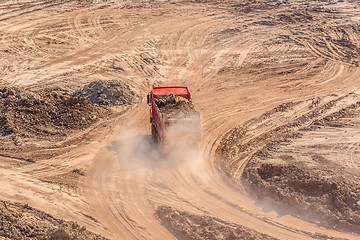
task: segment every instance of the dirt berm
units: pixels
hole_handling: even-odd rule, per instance
[[[52,216],[41,211],[35,209],[25,204],[15,203],[0,200],[0,239],[12,240],[16,239],[23,240],[32,239],[45,240],[54,240],[58,239],[65,240],[75,239],[80,240],[98,240],[107,239],[89,231],[84,227],[79,226],[78,223],[66,221],[52,217]]]
[[[226,174],[226,178],[231,180],[236,185],[239,178],[251,196],[255,197],[261,206],[269,206],[280,214],[292,214],[321,225],[331,228],[360,233],[360,196],[358,163],[358,152],[353,144],[358,144],[360,104],[358,95],[352,93],[325,101],[327,97],[309,101],[284,104],[260,116],[249,121],[242,126],[231,131],[221,143],[217,153],[221,155],[219,166]],[[241,176],[236,174],[237,164],[242,164],[245,160],[247,163]],[[283,125],[279,124],[285,114],[294,118]],[[269,129],[269,122],[277,122],[278,126]],[[258,129],[268,129],[261,135],[257,134]],[[243,158],[244,153],[250,153],[250,159]],[[293,112],[297,112],[297,116]]]
[[[12,156],[17,157],[13,153],[21,151],[69,146],[78,143],[70,140],[72,135],[88,128],[96,123],[101,119],[112,117],[116,113],[106,106],[123,105],[125,106],[133,102],[138,96],[127,85],[117,81],[109,80],[111,81],[95,81],[72,93],[62,88],[58,87],[47,88],[39,91],[32,91],[16,87],[0,87],[0,136],[2,140],[0,151],[6,156]],[[22,158],[24,158],[24,154],[20,154]]]
[[[99,81],[94,81],[75,92],[73,96],[75,97],[82,97],[86,99],[91,103],[96,105],[105,106],[125,105],[129,105],[133,103],[136,98],[138,97],[132,89],[127,85],[119,81],[115,80],[109,80],[107,81],[101,80]]]
[[[227,222],[217,218],[204,215],[200,216],[181,211],[176,210],[168,206],[160,206],[156,212],[157,215],[163,223],[178,239],[205,240],[228,240],[243,239],[247,240],[254,239],[263,240],[277,239],[264,234],[259,233],[254,230],[247,228],[243,226]]]

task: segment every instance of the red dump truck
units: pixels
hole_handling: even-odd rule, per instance
[[[147,102],[150,107],[150,115],[151,131],[153,140],[160,143],[161,145],[186,143],[187,144],[195,144],[197,145],[200,139],[201,132],[200,127],[200,115],[198,111],[196,111],[191,101],[191,96],[188,88],[184,86],[153,86],[151,92],[147,94]]]

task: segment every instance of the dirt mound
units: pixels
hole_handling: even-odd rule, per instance
[[[82,142],[82,137],[80,132],[84,132],[92,126],[102,119],[114,116],[115,112],[110,109],[99,105],[129,104],[134,97],[132,92],[125,87],[122,93],[116,86],[122,86],[120,83],[117,85],[113,82],[108,83],[104,81],[92,83],[77,91],[73,92],[57,87],[47,88],[35,91],[27,90],[15,87],[0,87],[0,138],[2,138],[2,143],[0,147],[0,153],[4,156],[13,157],[19,159],[24,159],[31,162],[35,159],[45,158],[61,154],[60,150],[49,153],[43,152],[37,152],[34,154],[33,150],[44,149],[52,149],[70,146]],[[29,156],[25,153],[29,150]],[[85,137],[89,138],[89,134]],[[73,137],[75,133],[77,136]]]
[[[224,221],[220,219],[208,216],[199,216],[185,212],[175,210],[170,207],[166,206],[161,206],[157,209],[156,213],[161,220],[169,230],[175,234],[179,239],[194,239],[199,240],[204,239],[224,239],[228,240],[233,239],[276,239],[267,235],[259,233],[254,230],[235,224]]]
[[[95,107],[88,103],[82,98],[68,97],[65,95],[60,95],[56,92],[52,92],[34,93],[14,87],[4,87],[0,89],[0,107],[1,111],[0,120],[2,126],[0,132],[4,136],[14,134],[24,137],[30,137],[31,135],[46,136],[67,135],[67,130],[76,129],[82,129],[86,128],[95,121],[100,116],[106,112],[106,110]]]
[[[319,222],[330,227],[339,227],[360,233],[360,219],[359,215],[360,207],[358,194],[360,193],[359,188],[348,184],[348,182],[337,179],[331,179],[320,176],[310,169],[303,166],[298,166],[294,164],[283,165],[266,163],[260,164],[252,162],[247,167],[243,176],[243,180],[248,183],[252,192],[256,192],[257,196],[261,199],[265,197],[274,200],[275,202],[282,203],[282,210],[289,208],[297,214],[316,222]]]
[[[73,97],[64,92],[58,91],[46,90],[39,92],[32,92],[22,89],[14,87],[2,87],[0,90],[0,136],[2,139],[2,143],[0,147],[0,153],[4,156],[13,157],[26,160],[31,162],[35,159],[48,157],[47,153],[43,152],[38,152],[27,156],[26,151],[55,148],[70,145],[70,136],[73,134],[88,128],[102,118],[111,114],[111,110],[96,106],[88,102],[85,98]],[[50,154],[51,157],[62,152],[58,151]]]
[[[13,203],[6,201],[0,201],[0,236],[6,239],[61,239],[65,240],[76,239],[83,240],[94,239],[106,239],[93,233],[80,226],[74,222],[70,222],[55,218],[50,215],[26,205],[18,203]]]
[[[178,118],[188,117],[190,116],[197,113],[192,103],[186,99],[184,98],[175,96],[171,94],[171,95],[166,96],[155,100],[156,105],[158,106],[161,112],[165,114],[168,118],[173,118],[171,117]]]
[[[231,180],[236,185],[240,178],[250,193],[254,193],[259,202],[270,202],[274,209],[284,213],[296,215],[313,222],[319,223],[328,227],[355,232],[360,232],[360,195],[357,151],[354,142],[358,142],[360,107],[359,96],[351,93],[340,97],[335,96],[288,104],[287,107],[276,108],[255,119],[250,120],[242,126],[235,129],[222,141],[218,150],[219,158],[219,168],[223,170],[227,179]],[[239,168],[235,163],[243,164],[247,162],[242,175],[236,175]],[[278,122],[283,120],[285,116],[294,116],[293,120],[287,120],[283,126]],[[265,130],[261,136],[255,133],[261,129]],[[350,156],[346,156],[343,149],[349,149]],[[277,122],[276,126],[271,127],[270,122]],[[245,159],[246,154],[251,156]],[[294,112],[298,113],[295,118]]]
[[[82,97],[86,99],[90,102],[97,105],[104,106],[127,105],[132,104],[137,97],[138,97],[133,90],[131,90],[129,86],[119,81],[115,80],[101,80],[99,81],[95,81],[90,83],[74,93],[74,97]]]

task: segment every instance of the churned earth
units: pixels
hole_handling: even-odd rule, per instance
[[[360,232],[360,121],[360,25],[360,6],[358,1],[344,0],[318,1],[282,0],[170,1],[87,1],[5,0],[0,2],[0,219],[0,238],[9,239],[255,239],[358,239]],[[201,115],[202,138],[197,152],[189,145],[173,150],[165,157],[156,150],[151,141],[148,106],[145,97],[152,85],[185,85],[190,88],[194,105]]]

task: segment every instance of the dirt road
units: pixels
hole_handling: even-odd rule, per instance
[[[75,222],[93,232],[109,239],[354,239],[359,238],[358,219],[360,208],[359,169],[360,161],[359,143],[360,59],[359,25],[360,7],[356,1],[255,1],[71,1],[2,1],[0,8],[0,77],[1,91],[3,115],[0,119],[2,124],[0,156],[0,200],[23,203],[62,219]],[[202,136],[199,155],[188,152],[177,152],[164,162],[152,148],[149,135],[148,108],[143,97],[153,84],[185,84],[191,89],[194,104],[201,114]],[[98,105],[78,98],[75,93],[91,82],[117,79],[131,90],[131,104]],[[336,184],[340,196],[333,208],[326,206],[327,195],[315,196],[303,190],[298,179],[290,175],[261,175],[261,171],[267,163],[274,169],[294,167],[319,178],[317,183],[327,177]],[[80,124],[71,124],[55,115],[44,113],[54,108],[64,110],[70,107],[78,114],[67,117]],[[332,222],[307,214],[316,203],[320,204],[316,211],[337,217]],[[99,95],[105,97],[108,92],[99,88]],[[47,110],[39,108],[40,103],[48,106]],[[45,122],[33,119],[51,119]]]

